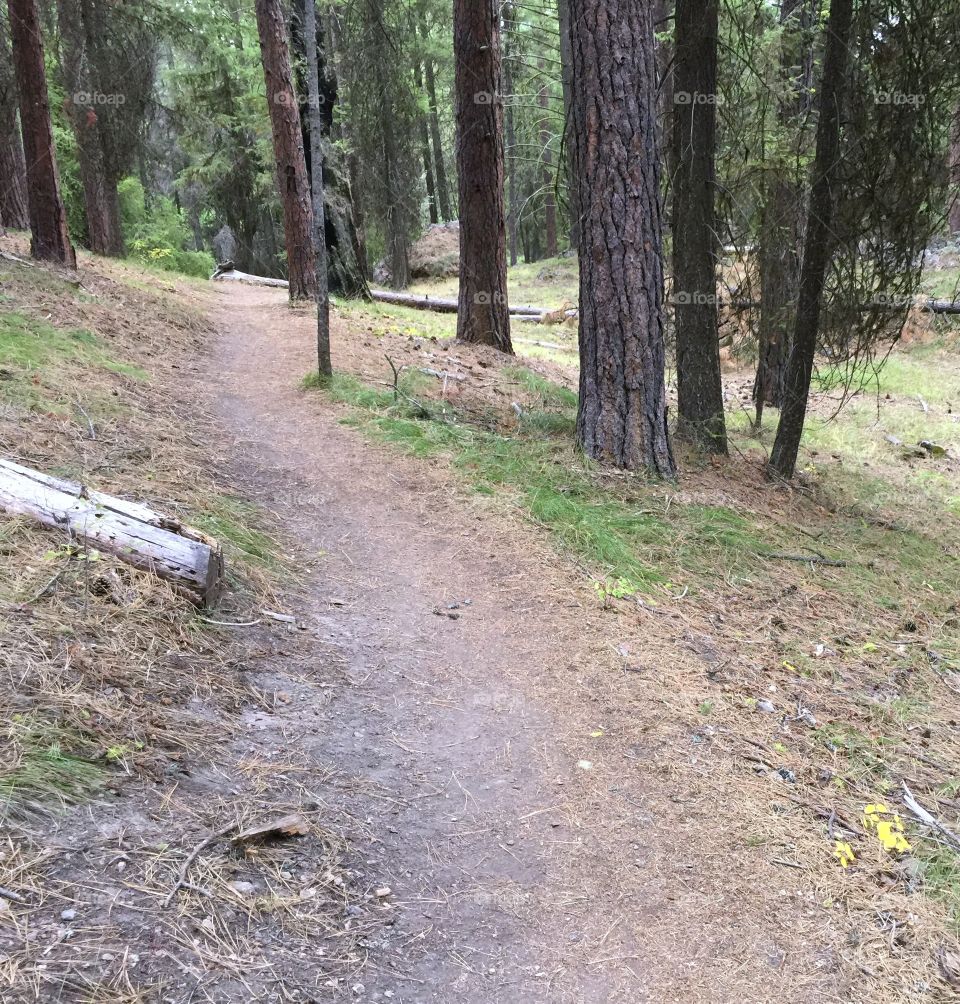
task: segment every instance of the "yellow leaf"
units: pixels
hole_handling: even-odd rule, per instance
[[[866,830],[875,834],[880,843],[888,852],[897,853],[909,851],[911,847],[905,836],[905,828],[901,818],[897,812],[890,810],[884,803],[871,803],[864,807],[863,823]]]
[[[590,733],[590,737],[597,738],[602,737],[605,733],[601,730],[597,730]]]
[[[851,846],[848,842],[835,838],[835,847],[832,855],[837,858],[843,868],[849,867],[856,859],[855,855]]]
[[[797,667],[788,661],[784,660],[783,663],[783,667],[787,669],[792,672],[797,672]]]

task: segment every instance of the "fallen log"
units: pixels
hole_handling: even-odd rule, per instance
[[[214,281],[238,281],[253,284],[284,288],[288,288],[289,284],[287,280],[269,277],[258,276],[233,269],[227,269],[222,271],[217,271],[210,277]]]
[[[371,295],[374,300],[407,307],[445,313],[456,313],[458,309],[458,300],[452,299],[417,295],[385,290],[371,289]],[[538,318],[550,311],[546,308],[531,306],[509,306],[510,316]]]
[[[31,518],[48,528],[61,531],[70,539],[115,556],[126,563],[172,582],[185,590],[202,605],[213,605],[220,590],[223,574],[223,553],[215,540],[175,519],[157,513],[145,506],[88,489],[82,485],[54,477],[0,458],[0,511]]]

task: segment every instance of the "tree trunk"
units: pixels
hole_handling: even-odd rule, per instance
[[[760,428],[764,405],[781,407],[793,316],[799,288],[804,194],[792,178],[790,166],[778,157],[765,173],[764,205],[761,225],[759,262],[761,306],[758,336],[758,366],[752,394],[756,409],[755,427]],[[809,28],[809,0],[781,0],[779,21],[781,26],[780,83],[789,93],[779,99],[777,111],[778,127],[789,135],[797,133],[809,109],[809,93],[811,86],[812,59],[807,44],[801,52],[787,39],[787,33]]]
[[[324,202],[323,212],[324,238],[326,250],[328,291],[350,299],[369,299],[365,257],[359,231],[359,208],[354,199],[354,190],[347,157],[335,139],[342,131],[335,119],[335,109],[338,101],[337,50],[337,19],[332,9],[326,19],[327,37],[319,30],[316,36],[319,100],[320,148]],[[305,33],[301,27],[302,13],[299,9],[291,20],[291,34],[300,90],[309,91],[306,75],[301,72],[307,65]],[[313,171],[311,115],[302,116],[305,157],[312,187]]]
[[[316,8],[316,0],[302,0],[303,24],[305,44],[307,86],[307,102],[311,156],[311,184],[317,308],[317,344],[318,374],[323,380],[332,377],[330,341],[329,296],[325,226],[322,136]]]
[[[57,262],[76,269],[76,257],[68,235],[66,216],[60,192],[49,107],[40,24],[34,0],[8,0],[13,55],[17,79],[26,169],[31,238],[31,253],[35,258]]]
[[[514,102],[515,98],[512,46],[513,30],[511,26],[514,14],[512,4],[506,3],[503,9],[505,51],[504,56],[505,116],[505,166],[506,170],[508,210],[507,219],[507,235],[510,265],[515,266],[518,261],[518,215],[516,174],[517,146]]]
[[[29,227],[26,181],[26,170],[18,118],[18,101],[7,31],[6,19],[0,16],[0,228],[4,225],[22,231]]]
[[[294,91],[284,15],[281,0],[256,0],[256,12],[267,98],[272,128],[277,181],[283,209],[290,301],[312,299],[316,293],[315,259],[312,236],[313,227],[310,186],[306,168],[298,102]]]
[[[440,217],[443,222],[448,222],[453,218],[449,196],[449,190],[444,161],[443,150],[440,132],[434,67],[432,60],[428,55],[424,61],[429,113],[430,131],[434,154],[436,187]],[[426,38],[426,32],[422,33]]]
[[[86,48],[81,6],[73,0],[58,0],[57,5],[61,44],[61,66],[66,92],[66,110],[76,138],[78,166],[84,193],[84,203],[90,251],[99,255],[108,255],[111,247],[111,234],[105,189],[105,173],[98,117],[90,97],[96,89],[90,75],[90,58]]]
[[[396,178],[398,169],[393,113],[383,90],[381,90],[381,132],[383,140],[383,181],[387,212],[387,256],[389,263],[392,288],[399,290],[409,286],[411,279],[406,228],[404,222],[399,189]]]
[[[549,106],[549,93],[545,80],[541,84],[538,95],[538,103],[543,114],[540,121],[541,167],[541,176],[544,194],[545,236],[545,253],[547,258],[555,258],[558,252],[557,239],[557,223],[552,156],[549,146],[550,132],[545,113]],[[541,59],[538,64],[541,74],[545,73],[545,62]]]
[[[568,203],[570,247],[575,250],[579,243],[579,211],[577,191],[577,172],[574,155],[575,145],[572,139],[572,113],[573,93],[572,42],[569,0],[558,0],[558,18],[560,37],[561,74],[564,123],[561,148],[565,153],[566,186]]]
[[[646,468],[668,478],[676,473],[667,428],[664,369],[662,230],[659,157],[656,122],[656,77],[651,6],[645,3],[616,4],[611,0],[571,0],[569,12],[577,29],[573,36],[574,97],[573,135],[576,146],[580,208],[580,393],[577,426],[578,441],[589,456],[628,469]]]
[[[418,116],[418,124],[420,135],[421,158],[423,163],[425,183],[427,194],[429,219],[431,224],[436,225],[439,221],[434,176],[433,161],[430,146],[430,139],[429,124],[427,116],[421,112]],[[424,88],[422,69],[419,61],[414,62],[414,80],[417,93],[422,93]]]
[[[955,111],[951,130],[950,159],[951,174],[950,175],[952,199],[949,208],[948,222],[950,234],[960,233],[960,104]]]
[[[845,98],[848,51],[852,19],[852,0],[832,0],[826,28],[826,44],[819,92],[820,106],[810,203],[806,232],[798,303],[792,345],[785,378],[783,406],[769,465],[772,472],[785,478],[793,477],[802,435],[818,334],[824,280],[833,245],[831,226],[835,204],[832,188],[838,170],[840,155],[841,109]]]
[[[503,91],[498,0],[454,0],[454,49],[456,73],[457,156],[460,226],[460,271],[457,337],[466,342],[491,345],[512,355],[508,306],[504,198]]]
[[[718,0],[677,0],[675,30],[674,99],[673,133],[675,165],[672,214],[673,250],[673,290],[678,388],[679,432],[711,454],[727,454],[727,448],[719,354],[716,261],[718,227],[715,212],[715,165],[718,22]]]

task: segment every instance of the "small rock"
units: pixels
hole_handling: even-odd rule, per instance
[[[62,920],[68,921],[72,920],[76,918],[76,910],[72,909],[65,909],[61,912],[60,916]]]
[[[796,782],[796,777],[793,771],[786,768],[779,768],[776,772],[783,780],[794,785]]]
[[[758,711],[765,713],[771,714],[776,712],[776,706],[769,700],[764,698],[757,701],[756,707]]]
[[[253,895],[257,889],[253,883],[246,881],[235,881],[228,884],[230,888],[240,895]]]
[[[383,886],[375,889],[375,896],[378,898],[384,898],[390,896],[392,893],[392,889],[388,886]]]

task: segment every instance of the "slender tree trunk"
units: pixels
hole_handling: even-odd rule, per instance
[[[505,136],[506,141],[505,158],[508,209],[507,222],[507,235],[510,265],[515,266],[518,261],[518,214],[516,173],[517,147],[514,102],[514,84],[513,31],[512,24],[514,13],[512,5],[508,3],[503,7],[504,38]]]
[[[573,92],[572,42],[569,0],[558,0],[558,17],[560,36],[561,77],[563,100],[564,125],[562,137],[562,149],[564,153],[569,222],[569,241],[571,249],[577,249],[579,242],[579,211],[576,180],[575,145],[572,139],[572,114]]]
[[[425,183],[427,192],[428,210],[430,223],[435,225],[439,222],[434,177],[433,163],[430,146],[430,138],[428,118],[422,112],[418,117],[418,123],[420,134],[421,157],[423,162]],[[420,62],[416,61],[414,65],[415,88],[419,94],[423,91],[423,76]]]
[[[315,259],[312,234],[313,226],[310,185],[306,168],[298,102],[294,91],[284,14],[281,0],[256,0],[256,11],[267,98],[272,127],[277,179],[283,209],[290,301],[313,299],[316,293]]]
[[[15,229],[24,230],[29,227],[26,181],[26,170],[18,118],[18,99],[5,18],[0,9],[0,228],[4,225]]]
[[[548,258],[555,258],[558,252],[557,239],[557,220],[552,157],[549,146],[550,132],[545,113],[549,106],[549,93],[545,80],[539,89],[538,102],[542,113],[540,122],[541,164],[541,176],[544,194],[545,238],[545,253]],[[541,59],[538,65],[541,73],[545,73],[545,62]]]
[[[17,78],[26,170],[31,237],[31,253],[35,258],[57,262],[76,269],[76,256],[68,235],[66,216],[60,192],[49,107],[40,24],[34,0],[8,0],[13,56]]]
[[[317,343],[318,373],[323,380],[332,377],[330,339],[330,313],[325,230],[325,198],[324,194],[322,134],[316,11],[316,0],[302,0],[303,24],[305,43],[309,131],[311,154],[311,184],[317,308]]]
[[[761,307],[758,336],[758,366],[752,394],[756,409],[755,428],[760,428],[764,406],[768,404],[779,408],[782,404],[783,388],[800,277],[804,193],[792,178],[790,167],[779,156],[765,173],[764,205],[761,225],[759,262]],[[802,120],[809,110],[812,64],[810,45],[798,34],[809,27],[809,0],[782,0],[780,8],[781,41],[780,64],[781,85],[790,92],[778,100],[777,116],[779,128],[790,136],[802,130]]]
[[[676,0],[674,87],[675,101],[673,131],[675,165],[672,208],[674,304],[678,389],[679,432],[711,454],[726,454],[727,448],[719,351],[716,264],[718,240],[715,207],[715,164],[718,24],[718,0]]]
[[[664,367],[662,230],[659,157],[656,120],[656,76],[651,5],[644,3],[619,4],[613,0],[571,0],[574,80],[573,131],[577,159],[581,225],[580,258],[580,393],[577,427],[578,441],[589,456],[629,469],[645,468],[668,478],[676,473],[667,428]]]
[[[960,233],[960,104],[955,111],[951,131],[950,158],[952,200],[949,207],[949,215],[948,219],[949,231],[953,234]]]
[[[434,67],[432,60],[428,55],[424,61],[429,113],[430,131],[433,146],[435,165],[435,178],[439,212],[442,222],[449,222],[453,217],[450,203],[448,182],[444,162],[443,149],[440,132]],[[426,31],[422,35],[426,38]]]
[[[387,254],[390,265],[391,288],[399,290],[407,288],[411,280],[407,235],[397,176],[398,166],[394,120],[390,103],[383,88],[380,104],[381,114],[381,132],[383,140],[383,181],[387,212]]]
[[[820,106],[810,203],[804,248],[799,297],[792,346],[786,372],[783,404],[769,467],[772,472],[786,479],[793,476],[803,431],[817,340],[825,274],[833,248],[832,225],[835,203],[832,189],[840,161],[841,108],[844,102],[852,18],[852,0],[831,0],[826,30],[825,52],[819,92]]]
[[[454,51],[456,71],[457,154],[460,224],[460,271],[457,337],[466,342],[486,344],[512,354],[508,305],[504,199],[503,92],[498,0],[454,0]]]

